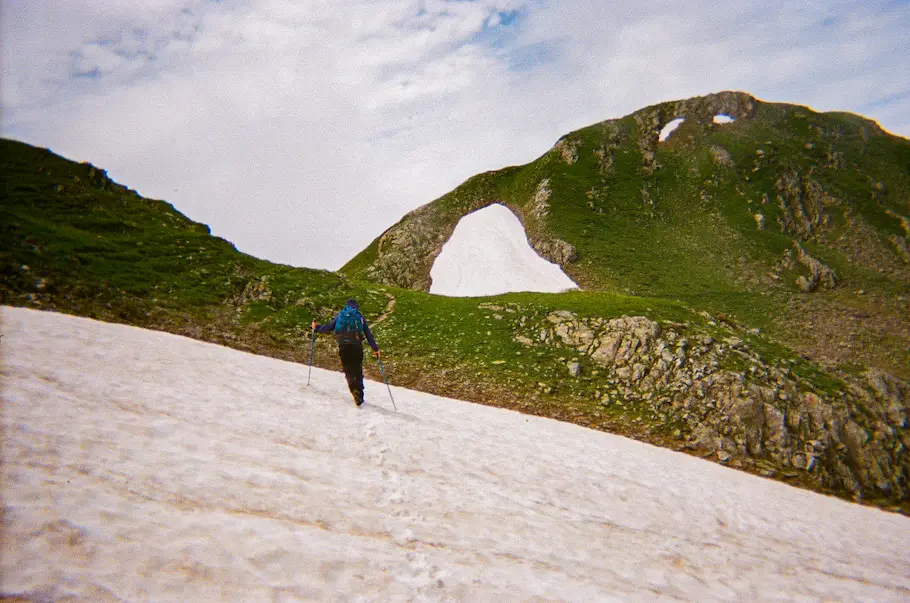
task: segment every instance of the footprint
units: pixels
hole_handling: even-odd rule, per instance
[[[409,563],[410,574],[413,578],[412,584],[417,587],[418,592],[424,593],[429,590],[436,589],[444,587],[444,579],[448,574],[437,566],[430,563],[427,557],[424,553],[418,551],[414,552],[407,552],[406,558]]]

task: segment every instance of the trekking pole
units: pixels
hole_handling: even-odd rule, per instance
[[[377,356],[377,360],[385,383],[387,386],[393,406],[393,407],[397,412],[397,407],[395,404],[389,384],[385,374],[383,365],[380,357]]]
[[[315,330],[312,331],[311,342],[310,359],[307,386],[309,386],[310,382],[310,378],[312,370],[314,350],[315,344]]]

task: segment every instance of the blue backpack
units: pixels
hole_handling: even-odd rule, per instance
[[[334,333],[337,340],[341,343],[360,343],[364,337],[364,324],[362,316],[358,309],[350,306],[345,306],[341,311],[336,319]]]

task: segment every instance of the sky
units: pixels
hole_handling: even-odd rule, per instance
[[[314,368],[308,384],[308,366],[255,355],[175,335],[27,308],[0,307],[4,368],[0,418],[4,435],[0,473],[3,497],[0,593],[25,600],[137,601],[541,601],[906,601],[910,588],[910,518],[783,484],[686,454],[556,420],[450,399],[366,380],[366,406],[354,407],[342,373]]]
[[[761,99],[864,114],[894,133],[910,137],[910,5],[906,0],[839,1],[761,0],[668,2],[564,0],[321,0],[0,0],[2,134],[108,170],[109,176],[148,197],[166,200],[248,254],[297,266],[337,269],[407,212],[442,195],[476,173],[533,161],[570,131],[659,102],[725,90],[744,90]]]

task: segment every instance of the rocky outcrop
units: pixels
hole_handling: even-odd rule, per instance
[[[834,271],[816,259],[812,257],[804,250],[800,244],[794,242],[794,246],[797,251],[797,261],[807,267],[810,271],[810,276],[799,276],[796,283],[802,292],[806,293],[814,291],[820,285],[828,289],[835,289],[837,281]]]
[[[258,302],[272,303],[275,299],[269,283],[270,278],[267,274],[258,278],[254,278],[247,281],[242,291],[233,297],[231,301],[237,314],[243,312],[245,307],[253,303]]]
[[[549,234],[543,222],[550,211],[549,203],[552,192],[549,187],[550,179],[546,178],[540,181],[525,210],[520,209],[515,212],[525,229],[530,246],[542,257],[563,267],[577,259],[577,253],[575,247],[568,243]]]
[[[808,175],[802,175],[792,170],[784,173],[777,181],[776,186],[778,191],[777,202],[780,210],[777,220],[781,228],[782,232],[796,235],[802,238],[806,238],[824,230],[828,223],[828,218],[824,210],[825,205],[835,205],[839,202],[823,190],[820,184]]]
[[[905,263],[910,263],[910,219],[887,208],[886,214],[900,221],[902,229],[904,230],[905,236],[903,237],[893,234],[888,239],[899,256],[903,259]]]
[[[435,205],[426,205],[409,213],[398,223],[381,235],[378,244],[378,258],[366,271],[367,278],[376,282],[419,290],[429,290],[431,283],[430,272],[433,262],[452,233],[457,223],[446,224],[440,222]]]
[[[888,240],[893,246],[897,254],[903,259],[905,263],[910,263],[910,245],[907,238],[898,237],[897,235],[891,235]]]
[[[599,123],[601,131],[601,143],[599,148],[595,149],[594,153],[598,160],[598,171],[602,177],[613,175],[615,163],[614,155],[618,147],[622,144],[624,137],[621,129],[613,120]]]
[[[529,234],[528,241],[531,247],[542,257],[550,262],[558,264],[563,267],[577,260],[577,252],[574,246],[562,240],[544,235],[534,234]]]
[[[824,161],[822,165],[826,168],[836,170],[845,168],[846,162],[842,153],[831,148],[825,152]]]
[[[549,187],[550,178],[546,178],[539,183],[531,200],[529,211],[532,218],[539,220],[545,217],[549,212],[549,200],[552,193]]]
[[[716,164],[725,167],[733,167],[733,161],[729,152],[724,148],[718,145],[712,145],[711,148],[712,155]]]
[[[725,91],[720,93],[663,103],[646,108],[633,114],[638,131],[638,142],[642,157],[642,169],[650,174],[655,166],[655,154],[661,129],[675,119],[681,118],[698,123],[702,127],[712,127],[714,115],[727,115],[735,119],[751,118],[757,106],[756,98],[743,92]]]
[[[905,237],[910,238],[910,218],[905,217],[890,209],[886,209],[886,214],[900,222],[901,226],[905,233]]]
[[[570,165],[574,164],[578,159],[578,151],[580,147],[580,142],[569,136],[558,141],[554,148],[559,154],[563,161]]]
[[[857,497],[876,496],[905,500],[910,496],[910,424],[910,385],[875,370],[829,391],[819,391],[800,378],[787,362],[766,363],[743,339],[728,335],[719,340],[710,335],[694,333],[685,325],[669,323],[661,325],[643,316],[622,316],[618,318],[580,317],[568,311],[550,312],[540,323],[523,326],[515,340],[527,346],[557,346],[569,348],[584,359],[577,368],[570,365],[571,375],[580,375],[586,363],[607,374],[596,384],[599,403],[606,407],[617,405],[646,414],[658,425],[679,425],[676,434],[690,446],[708,450],[720,461],[773,474],[801,474],[825,488],[848,491]]]

